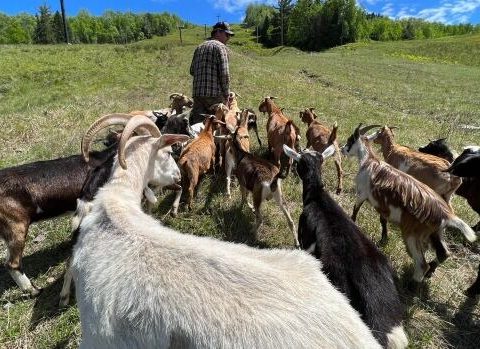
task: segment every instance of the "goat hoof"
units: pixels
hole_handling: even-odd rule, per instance
[[[340,195],[342,191],[342,188],[337,188],[336,193],[338,195]]]
[[[69,302],[69,298],[67,297],[61,297],[59,302],[59,306],[60,308],[64,308],[68,306]]]
[[[41,288],[36,288],[34,285],[31,290],[30,288],[29,294],[30,292],[30,296],[35,297],[39,296],[43,291],[43,289]]]
[[[388,240],[388,238],[381,238],[379,242],[380,247],[381,246],[385,246],[387,244]]]
[[[424,277],[427,278],[431,278],[433,274],[438,266],[439,265],[438,262],[434,261],[433,261],[429,263],[429,268],[427,272],[425,273]]]
[[[471,298],[475,298],[476,296],[480,294],[480,290],[478,289],[473,286],[472,286],[469,288],[464,292],[467,297]]]

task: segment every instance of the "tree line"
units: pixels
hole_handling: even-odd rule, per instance
[[[278,0],[276,6],[254,3],[247,6],[244,23],[247,27],[256,28],[253,32],[261,43],[269,47],[284,45],[293,46],[301,49],[314,51],[363,40],[373,40],[384,41],[429,38],[480,32],[480,25],[464,24],[451,25],[414,18],[396,20],[374,13],[368,13],[356,4],[356,0]],[[192,26],[177,16],[165,12],[160,14],[147,13],[143,14],[123,13],[108,10],[101,16],[92,16],[85,10],[79,12],[77,16],[67,17],[67,31],[70,43],[90,43],[94,44],[111,43],[122,44],[149,38],[155,35],[163,36],[180,26]],[[0,13],[0,44],[52,44],[66,42],[61,14],[57,11],[53,14],[48,6],[42,5],[36,15],[22,14],[10,16]]]
[[[67,26],[67,34],[71,43],[90,43],[94,44],[113,43],[126,43],[150,38],[155,35],[162,36],[177,28],[178,25],[188,25],[177,16],[166,13],[157,14],[147,13],[143,14],[123,13],[112,11],[107,11],[101,16],[93,16],[83,10],[76,16],[66,18]],[[53,14],[48,6],[40,6],[37,15],[22,14],[10,16],[0,13],[0,44],[54,44],[66,42],[61,13],[57,11]]]
[[[464,24],[450,25],[413,18],[394,20],[382,15],[367,12],[356,4],[355,0],[282,0],[278,0],[277,6],[253,3],[247,7],[245,15],[244,24],[255,29],[253,34],[258,36],[258,40],[265,45],[271,47],[282,45],[294,46],[304,50],[320,50],[344,44],[368,39],[380,41],[401,40],[429,38],[480,32],[480,25]]]

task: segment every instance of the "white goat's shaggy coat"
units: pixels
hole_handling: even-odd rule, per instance
[[[130,140],[126,150],[128,170],[122,170],[115,161],[111,179],[99,192],[93,202],[91,210],[81,222],[79,239],[74,248],[72,267],[82,328],[82,348],[194,348],[380,348],[366,326],[344,296],[331,285],[321,271],[318,261],[302,251],[276,250],[259,250],[242,245],[179,233],[164,226],[141,210],[142,191],[152,174],[152,156],[148,154],[149,140],[137,138]]]

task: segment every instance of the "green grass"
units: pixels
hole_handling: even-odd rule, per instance
[[[450,145],[459,152],[466,144],[479,144],[479,132],[460,129],[459,124],[479,125],[480,67],[479,61],[480,35],[405,42],[351,44],[319,53],[305,53],[292,48],[264,49],[255,42],[250,32],[235,25],[236,36],[230,41],[232,89],[241,95],[239,106],[256,108],[264,95],[278,96],[278,105],[301,126],[304,146],[304,128],[297,113],[305,107],[315,107],[320,119],[328,125],[338,122],[340,143],[344,142],[359,122],[398,125],[397,142],[416,148],[439,136],[448,136]],[[188,72],[194,47],[204,38],[204,28],[183,30],[181,46],[178,33],[125,46],[102,45],[44,46],[2,46],[2,63],[0,67],[0,118],[2,129],[0,147],[0,168],[77,153],[81,136],[91,122],[103,114],[143,109],[155,109],[167,106],[169,94],[176,92],[191,93],[191,78]],[[0,348],[77,348],[81,333],[78,311],[74,304],[64,311],[57,308],[66,258],[69,253],[69,218],[63,217],[33,225],[30,229],[24,262],[27,275],[45,290],[37,299],[24,298],[4,268],[0,273]],[[467,300],[462,293],[474,279],[479,260],[474,248],[455,234],[447,233],[448,244],[453,253],[421,290],[412,293],[408,288],[412,273],[412,264],[395,226],[390,226],[390,241],[382,249],[390,258],[398,277],[398,286],[407,309],[405,324],[412,348],[476,348],[480,346],[480,310],[476,301]],[[248,208],[241,208],[238,186],[234,186],[232,200],[225,199],[224,178],[207,175],[201,183],[193,212],[181,212],[178,218],[172,219],[166,214],[173,199],[169,193],[154,212],[157,218],[182,232],[249,244],[253,246],[291,248],[293,244],[285,218],[272,201],[264,205],[265,222],[256,238],[250,233],[255,218]],[[345,191],[335,198],[348,213],[352,211],[354,197],[353,182],[358,166],[354,160],[344,159]],[[291,175],[284,182],[285,200],[296,222],[302,210],[300,179]],[[380,237],[380,226],[376,213],[365,204],[359,215],[358,225],[376,242]],[[457,214],[470,224],[476,223],[478,217],[461,198],[455,197],[453,203]],[[336,184],[334,165],[329,160],[324,167],[324,178],[328,190],[333,192]],[[266,118],[259,114],[261,138],[266,141],[265,128]],[[252,137],[252,147],[254,152],[265,153]],[[46,240],[36,243],[32,240],[43,233]]]

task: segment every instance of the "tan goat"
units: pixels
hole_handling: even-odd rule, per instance
[[[362,203],[367,200],[383,218],[399,226],[409,254],[415,261],[414,280],[418,282],[422,281],[429,269],[433,270],[449,256],[449,251],[442,238],[442,234],[445,228],[449,227],[461,231],[469,241],[474,241],[476,236],[472,229],[464,222],[456,216],[450,206],[434,191],[428,186],[409,175],[378,159],[371,148],[370,141],[374,136],[364,137],[363,134],[372,126],[361,129],[359,125],[342,148],[342,154],[358,158],[360,166],[359,171],[356,177],[356,185],[357,197],[354,209],[354,216]],[[424,254],[425,247],[429,242],[433,243],[437,256],[437,260],[427,265]]]
[[[307,124],[308,128],[306,132],[307,148],[312,147],[316,152],[322,153],[330,145],[329,140],[332,131],[326,126],[319,122],[313,108],[308,108],[300,112],[300,119]],[[343,173],[341,165],[341,156],[337,140],[335,138],[334,145],[335,149],[334,160],[337,172],[338,183],[337,183],[336,194],[340,194],[343,187]],[[334,129],[338,128],[335,124]]]
[[[237,142],[241,149],[245,152],[250,152],[250,143],[248,129],[248,122],[251,112],[249,109],[245,109],[240,112],[240,118],[239,125],[234,132]],[[235,157],[235,153],[233,147],[232,139],[228,139],[226,142],[225,161],[226,180],[227,188],[227,194],[230,199],[231,197],[231,178],[232,172],[235,168],[236,161]]]
[[[188,144],[186,146],[183,150],[178,161],[182,176],[182,188],[187,189],[186,194],[186,202],[188,209],[192,210],[192,201],[195,189],[198,183],[200,176],[205,173],[211,168],[214,169],[215,159],[215,145],[213,135],[213,131],[217,122],[214,115],[207,116],[205,123],[205,128],[200,132],[199,136]]]
[[[395,143],[393,129],[385,125],[375,136],[374,143],[380,144],[385,161],[394,167],[412,176],[418,180],[426,184],[436,192],[449,204],[452,196],[455,191],[461,184],[461,178],[453,175],[445,171],[449,168],[450,163],[446,160],[433,155],[420,152],[405,146],[400,145]]]
[[[259,111],[269,115],[266,128],[267,132],[268,150],[273,153],[274,162],[277,166],[281,166],[281,170],[285,169],[287,175],[292,162],[291,159],[284,155],[283,148],[284,144],[292,148],[298,149],[297,144],[299,137],[299,129],[293,122],[284,115],[282,111],[273,101],[274,97],[265,97],[259,106]]]

